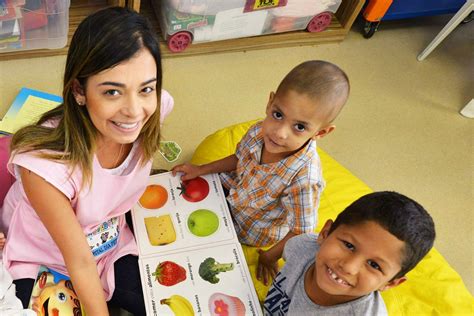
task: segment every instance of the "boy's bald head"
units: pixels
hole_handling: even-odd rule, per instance
[[[349,80],[346,74],[337,66],[329,62],[317,60],[310,60],[302,63],[290,71],[281,82],[276,92],[277,95],[285,93],[290,90],[306,95],[317,102],[320,107],[321,105],[321,110],[326,112],[326,122],[331,122],[335,119],[348,99],[350,88]]]

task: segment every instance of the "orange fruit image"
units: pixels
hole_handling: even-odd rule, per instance
[[[145,191],[142,195],[139,200],[140,205],[145,208],[150,209],[157,209],[163,207],[166,203],[168,199],[168,192],[163,186],[159,185],[148,185]]]

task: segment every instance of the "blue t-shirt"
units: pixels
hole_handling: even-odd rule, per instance
[[[281,271],[277,274],[270,288],[263,305],[264,315],[330,315],[334,316],[363,315],[387,315],[387,310],[380,293],[376,291],[355,300],[345,303],[332,306],[321,306],[313,302],[308,296],[304,288],[304,277],[307,271],[315,261],[316,254],[319,250],[319,246],[316,234],[310,233],[296,236],[287,241],[285,246],[283,256],[286,261],[285,265]]]

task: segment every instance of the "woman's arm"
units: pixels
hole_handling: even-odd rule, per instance
[[[83,231],[76,217],[68,198],[61,192],[36,174],[22,167],[20,173],[23,186],[26,194],[32,206],[57,245],[63,256],[68,271],[75,290],[88,315],[108,315],[108,311],[103,289],[97,270],[96,263],[91,252]]]

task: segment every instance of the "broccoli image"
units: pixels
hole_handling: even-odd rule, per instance
[[[217,276],[219,273],[233,270],[235,264],[231,263],[227,263],[223,264],[219,263],[213,258],[209,257],[204,260],[200,265],[199,270],[199,274],[201,278],[213,284],[219,283],[219,279]]]

